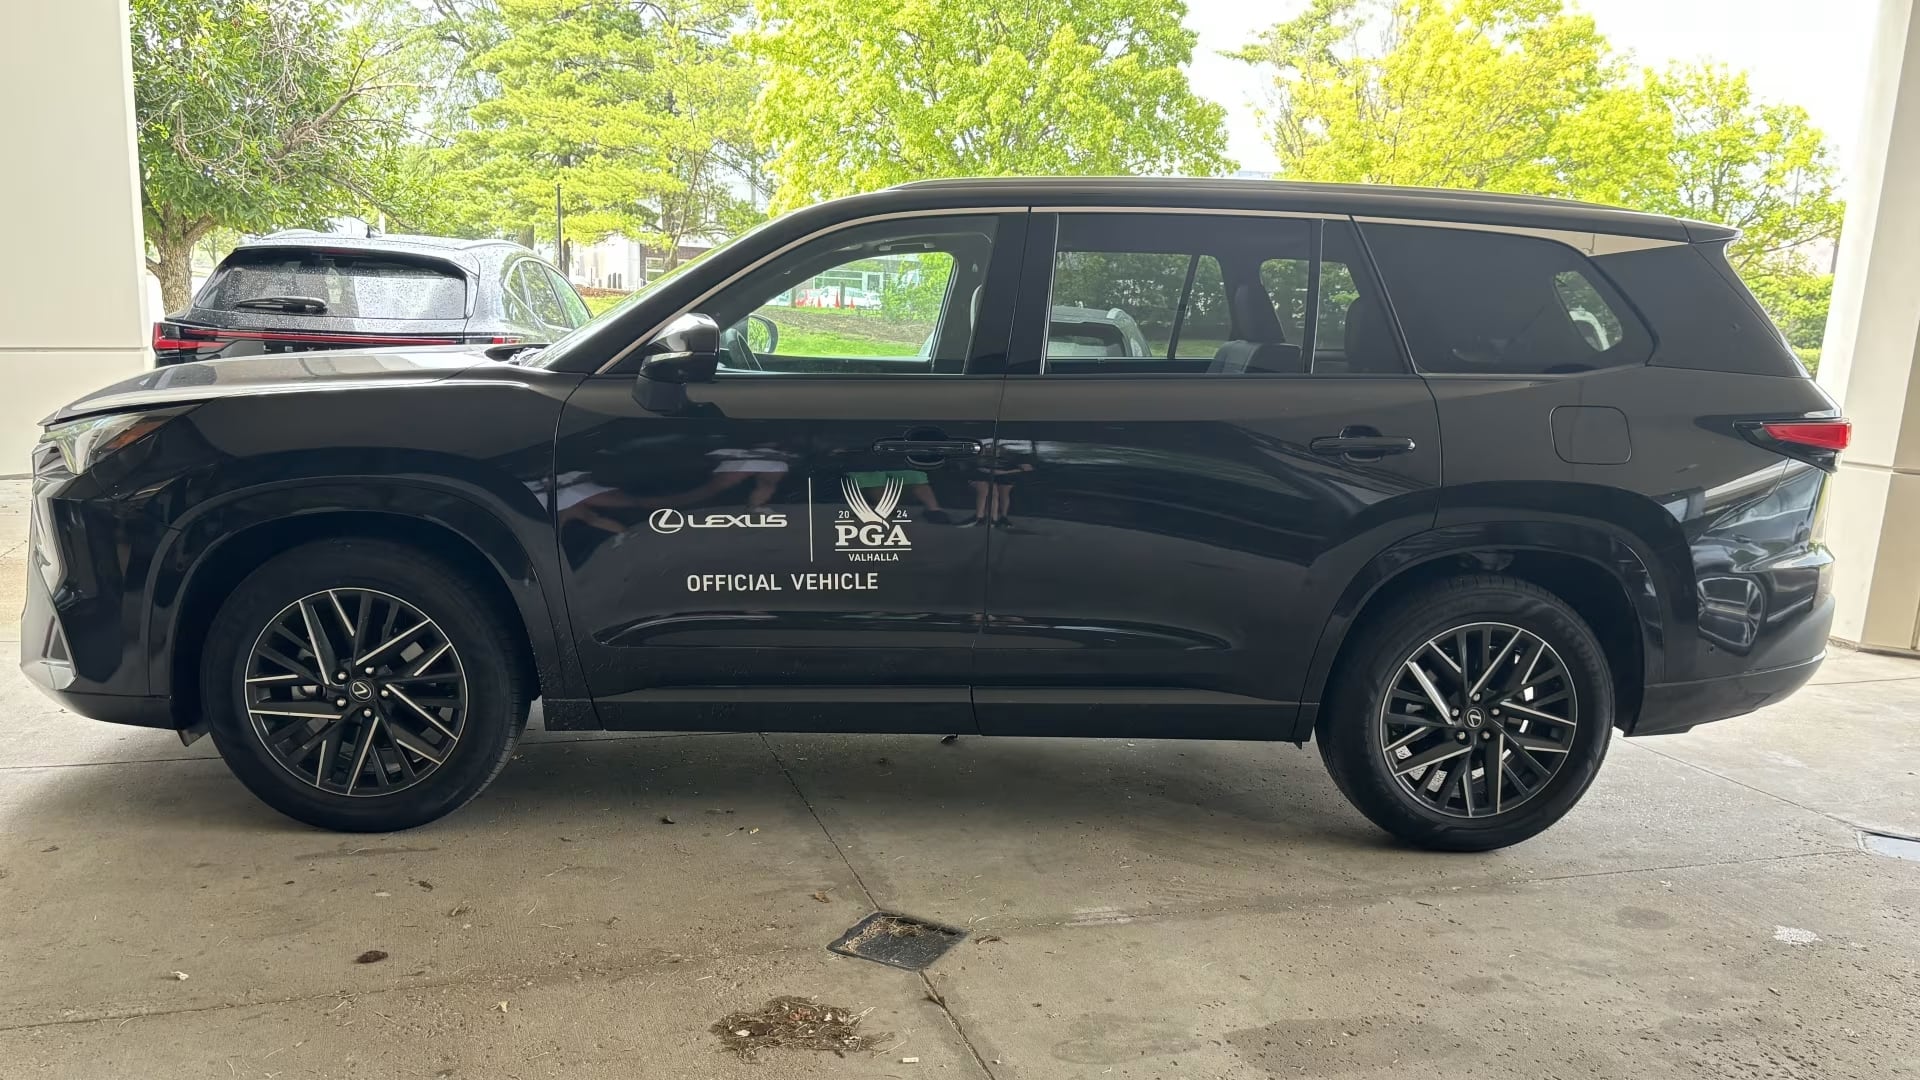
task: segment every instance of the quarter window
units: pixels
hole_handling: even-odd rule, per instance
[[[1237,215],[1068,214],[1059,218],[1045,354],[1047,374],[1188,374],[1192,375],[1373,374],[1405,371],[1373,286],[1361,265],[1358,243],[1348,222]],[[1319,252],[1319,280],[1313,274]]]
[[[1609,284],[1576,249],[1553,240],[1488,231],[1420,226],[1368,225],[1364,231],[1384,277],[1416,364],[1427,373],[1514,375],[1565,374],[1646,362],[1652,351],[1651,337]]]

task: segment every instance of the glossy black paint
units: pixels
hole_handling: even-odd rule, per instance
[[[1550,201],[1307,185],[1106,181],[984,181],[910,186],[789,214],[519,367],[464,349],[314,353],[163,368],[76,401],[49,421],[168,409],[179,415],[75,477],[46,444],[37,457],[35,549],[23,633],[23,667],[61,700],[98,718],[189,729],[195,722],[194,649],[205,619],[246,568],[304,538],[362,530],[397,536],[468,569],[523,625],[551,727],[867,730],[1305,739],[1354,625],[1411,583],[1472,569],[1515,573],[1578,598],[1610,651],[1628,733],[1651,734],[1740,713],[1793,690],[1818,664],[1831,618],[1830,561],[1817,527],[1826,473],[1746,437],[1752,421],[1834,415],[1831,400],[1769,353],[1738,311],[1720,336],[1679,324],[1687,305],[1637,294],[1634,279],[1684,285],[1703,272],[1738,299],[1699,247],[1725,240],[1712,226]],[[1526,378],[1403,375],[1208,377],[1038,374],[1052,232],[1022,224],[1022,208],[1118,205],[1311,212],[1607,232],[1675,242],[1656,251],[1593,260],[1632,300],[1658,346],[1647,365]],[[989,209],[1004,216],[964,372],[842,376],[693,372],[664,397],[641,392],[642,339],[769,254],[831,224],[879,215]],[[965,528],[983,488],[1012,477],[1008,520]],[[1346,454],[1323,439],[1410,439],[1407,453]]]

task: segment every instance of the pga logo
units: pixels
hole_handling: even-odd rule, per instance
[[[897,507],[904,493],[904,481],[898,477],[890,477],[880,489],[878,496],[870,503],[865,493],[852,477],[843,477],[841,487],[849,507],[834,523],[836,551],[910,549],[911,544],[902,525],[910,519]]]

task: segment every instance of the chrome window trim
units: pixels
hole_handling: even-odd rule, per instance
[[[1373,216],[1356,216],[1352,219],[1361,224],[1416,226],[1436,228],[1503,233],[1544,239],[1564,244],[1589,257],[1683,245],[1688,241],[1654,238],[1599,231],[1573,230],[1467,222],[1436,219],[1413,219]]]
[[[1564,244],[1589,257],[1687,244],[1686,240],[1672,240],[1590,230],[1570,230],[1437,219],[1421,219],[1355,215],[1328,212],[1135,204],[1131,205],[1051,205],[955,207],[869,215],[832,224],[784,244],[723,279],[637,337],[593,373],[597,376],[607,374],[677,317],[695,310],[709,298],[762,266],[796,248],[833,233],[868,224],[903,219],[1025,213],[1081,214],[1096,213],[1155,214],[1165,216],[1206,215],[1352,221],[1360,224],[1402,225],[1503,233],[1539,238]]]
[[[1024,206],[981,206],[893,212],[851,219],[826,226],[771,251],[707,289],[683,307],[651,327],[594,372],[595,376],[607,374],[672,321],[696,309],[715,294],[768,263],[792,250],[822,237],[851,228],[886,221],[931,217],[960,217],[1029,212],[1031,208]]]
[[[1351,221],[1351,215],[1327,212],[1227,208],[1212,208],[1138,205],[1118,206],[1073,205],[1068,206],[1030,206],[1030,212],[1060,214],[1083,213],[1114,214],[1150,214],[1164,216],[1193,216],[1197,215],[1263,217],[1317,220]]]

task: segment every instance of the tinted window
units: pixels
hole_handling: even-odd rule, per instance
[[[1062,214],[1053,268],[1045,369],[1050,374],[1156,373],[1220,375],[1382,373],[1404,370],[1370,278],[1350,266],[1360,264],[1359,247],[1348,222],[1232,215]],[[1313,272],[1316,244],[1321,254],[1317,299]]]
[[[573,287],[556,271],[551,268],[546,268],[546,272],[552,287],[561,304],[566,316],[562,325],[579,326],[588,321],[592,316]],[[612,276],[617,284],[618,274]]]
[[[1365,230],[1418,367],[1434,373],[1561,374],[1645,362],[1651,354],[1651,339],[1604,277],[1576,249],[1553,240],[1486,231],[1413,226],[1367,226]]]
[[[456,268],[439,264],[356,254],[293,250],[242,251],[233,252],[220,276],[195,303],[200,308],[269,312],[275,315],[319,315],[365,319],[458,320],[466,316],[466,279]],[[317,300],[325,304],[324,312],[284,301]]]
[[[955,216],[882,222],[835,232],[784,254],[710,300],[703,310],[726,328],[723,370],[741,373],[858,374],[958,373],[963,370],[970,347],[996,231],[994,217]]]

